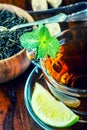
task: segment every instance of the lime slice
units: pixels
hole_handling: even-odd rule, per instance
[[[35,86],[32,96],[31,105],[32,103],[32,108],[33,110],[40,120],[41,120],[45,123],[51,126],[58,127],[65,127],[73,125],[73,124],[79,120],[79,117],[72,111],[61,102],[57,100],[41,85],[37,82],[36,81]]]

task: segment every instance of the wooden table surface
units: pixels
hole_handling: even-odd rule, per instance
[[[22,75],[15,79],[6,83],[4,83],[0,84],[0,130],[43,130],[32,118],[29,114],[25,105],[24,98],[24,90],[26,81],[28,76],[34,67],[35,66],[31,64],[31,65]],[[87,124],[81,124],[78,123],[69,128],[61,128],[60,130],[80,130],[84,129],[83,130],[87,129]],[[81,23],[74,23],[74,25],[71,21],[68,25],[68,26],[64,23],[63,24],[63,29],[67,28],[65,27],[72,27],[84,25],[87,26],[87,22]],[[58,130],[60,129],[56,129]]]
[[[15,79],[6,83],[0,84],[0,130],[43,130],[31,117],[28,112],[25,105],[24,98],[24,90],[26,81],[28,76],[34,67],[35,66],[31,64],[30,66],[22,75]],[[85,129],[83,130],[87,129],[87,124],[81,124],[78,123],[72,126],[73,127],[66,128],[56,129],[59,130],[80,130]]]

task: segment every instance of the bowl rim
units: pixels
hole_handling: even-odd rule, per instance
[[[10,11],[11,13],[16,13],[19,17],[22,17],[24,18],[27,19],[28,22],[34,22],[34,20],[33,17],[27,11],[15,5],[12,5],[12,4],[7,4],[7,3],[0,3],[0,10],[6,9],[6,10]],[[10,60],[13,59],[15,57],[21,54],[21,53],[25,52],[25,49],[24,48],[15,54],[11,56],[4,59],[0,59],[0,63],[3,63],[3,61],[7,61],[7,60]],[[22,12],[21,14],[20,12]],[[25,16],[27,16],[25,17]],[[13,10],[12,10],[13,9]],[[18,11],[17,11],[18,10]],[[18,13],[17,12],[18,12]],[[26,56],[27,56],[27,55]]]
[[[15,12],[19,17],[23,17],[27,19],[29,22],[33,22],[34,20],[32,16],[25,10],[15,5],[11,4],[4,3],[0,3],[0,10],[5,9],[13,13]],[[19,12],[22,11],[22,13]],[[26,18],[25,15],[24,14],[26,14]],[[18,10],[18,11],[17,12],[17,10]]]
[[[84,28],[82,29],[87,29],[87,26],[78,26],[74,27],[71,27],[67,29],[64,30],[54,37],[56,37],[56,38],[61,36],[65,33],[71,31],[69,30],[74,30]]]
[[[31,84],[35,84],[36,81],[39,80],[39,79],[42,75],[42,69],[37,67],[38,66],[34,67],[30,74],[29,75],[26,82],[24,92],[24,99],[26,107],[29,113],[32,118],[41,128],[49,130],[54,130],[55,128],[46,124],[38,118],[36,114],[35,113],[32,108],[31,103],[32,92],[31,92],[34,88],[35,87]],[[34,77],[34,81],[33,79]]]
[[[4,63],[2,62],[4,61],[10,60],[18,56],[19,54],[20,56],[23,52],[27,52],[25,51],[27,50],[23,49],[21,50],[15,54],[7,58],[3,59],[0,60],[0,63]]]

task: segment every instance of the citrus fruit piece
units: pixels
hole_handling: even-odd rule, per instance
[[[61,33],[61,28],[59,23],[49,23],[45,24],[45,25],[48,29],[51,35],[52,36],[56,36]]]
[[[58,127],[65,127],[73,125],[73,124],[79,120],[79,117],[72,111],[61,102],[55,99],[42,85],[37,82],[35,84],[34,90],[32,96],[31,102],[32,108],[35,113],[40,120],[47,124],[51,126]]]

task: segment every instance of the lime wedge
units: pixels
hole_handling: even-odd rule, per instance
[[[37,82],[35,84],[34,90],[32,96],[31,105],[32,103],[32,108],[33,110],[40,120],[47,124],[51,126],[58,127],[65,127],[73,125],[73,124],[79,120],[79,117],[72,111],[61,102],[55,99],[42,85]]]

